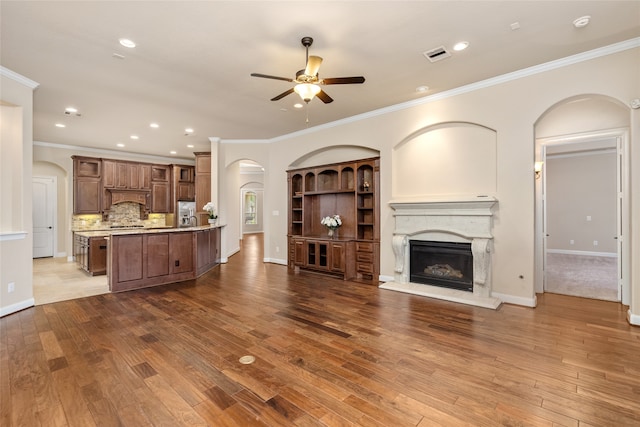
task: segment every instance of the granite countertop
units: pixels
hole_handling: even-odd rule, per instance
[[[115,235],[128,235],[151,234],[158,233],[189,232],[224,227],[225,224],[208,225],[208,224],[199,226],[174,228],[175,227],[147,228],[128,228],[110,229],[98,230],[94,229],[90,230],[84,230],[74,231],[75,234],[85,237],[105,237]]]

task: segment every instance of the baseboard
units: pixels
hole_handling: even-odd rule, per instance
[[[271,263],[283,265],[287,266],[288,264],[286,259],[267,258],[263,258],[263,262],[267,263]]]
[[[29,299],[4,307],[0,308],[0,317],[3,317],[34,306],[35,302],[34,298],[29,298]]]
[[[56,258],[60,258],[68,256],[66,254],[66,252],[58,252],[55,256]]]
[[[537,307],[537,295],[532,298],[526,298],[505,294],[493,292],[492,291],[491,295],[496,298],[500,299],[503,303],[507,303],[517,305],[529,307]]]
[[[630,324],[636,326],[640,326],[640,315],[634,314],[630,311],[632,310],[630,308],[627,312],[627,319]]]
[[[379,281],[382,282],[389,282],[394,281],[394,277],[392,276],[383,275],[379,275]]]
[[[577,255],[584,256],[593,256],[606,257],[610,257],[614,258],[618,256],[617,253],[603,252],[594,252],[586,251],[570,250],[552,249],[548,249],[546,253],[559,254]]]
[[[67,256],[67,262],[73,262],[75,261],[75,257],[73,256]]]

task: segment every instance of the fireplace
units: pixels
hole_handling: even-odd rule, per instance
[[[473,257],[470,243],[428,241],[410,240],[410,253],[409,268],[410,282],[419,283],[471,292],[473,291]]]
[[[395,226],[391,244],[395,258],[394,277],[392,281],[381,284],[380,288],[409,293],[495,309],[500,306],[501,301],[492,295],[492,221],[497,202],[493,196],[459,196],[428,198],[395,199],[390,202],[390,207],[394,210]]]

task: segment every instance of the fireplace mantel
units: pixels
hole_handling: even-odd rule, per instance
[[[379,288],[399,291],[489,308],[496,309],[501,304],[500,300],[491,296],[491,262],[492,222],[493,212],[498,200],[491,196],[444,196],[435,198],[408,198],[391,200],[389,204],[393,208],[395,220],[394,236],[392,240],[393,252],[395,256],[395,266],[394,281],[382,284]],[[460,291],[428,285],[411,283],[409,279],[409,240],[429,240],[471,243],[474,260],[474,277],[473,292]]]

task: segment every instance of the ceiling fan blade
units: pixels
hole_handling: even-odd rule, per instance
[[[348,77],[328,78],[322,79],[321,83],[326,85],[343,84],[360,84],[365,82],[365,78],[361,76],[355,77]]]
[[[266,78],[270,79],[281,80],[289,82],[293,82],[293,79],[289,78],[274,76],[264,74],[256,73],[252,73],[251,76],[255,77]]]
[[[333,100],[327,93],[322,90],[316,95],[322,102],[323,102],[326,104],[333,102]]]
[[[321,57],[317,56],[309,56],[305,70],[305,75],[310,76],[312,77],[317,75],[320,66],[323,60]]]
[[[271,101],[276,101],[283,98],[288,95],[294,92],[294,89],[292,88],[282,93],[271,99]]]

